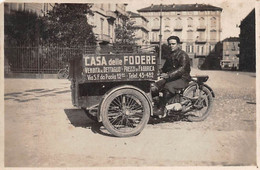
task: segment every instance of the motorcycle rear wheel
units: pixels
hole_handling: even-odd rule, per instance
[[[191,86],[184,92],[183,96],[188,98],[191,100],[193,100],[193,108],[186,114],[189,121],[196,122],[202,121],[206,119],[209,115],[212,109],[213,105],[213,98],[212,94],[209,89],[203,86],[202,89],[199,89],[195,86]]]

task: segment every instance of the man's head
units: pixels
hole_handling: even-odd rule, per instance
[[[180,40],[179,37],[175,36],[170,36],[167,40],[168,44],[171,48],[172,51],[174,51],[178,49],[179,49]]]

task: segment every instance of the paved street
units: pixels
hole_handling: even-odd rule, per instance
[[[225,165],[256,165],[256,117],[255,74],[251,73],[223,71],[206,71],[192,70],[192,75],[199,74],[205,74],[211,76],[207,83],[212,88],[216,95],[215,101],[211,115],[204,122],[196,122],[174,121],[169,119],[158,121],[152,121],[148,124],[140,135],[128,138],[116,138],[109,135],[102,125],[98,124],[87,118],[83,111],[72,106],[70,95],[70,83],[68,80],[48,79],[5,79],[5,166],[16,167],[34,167],[63,166],[71,167],[94,166],[162,166]]]

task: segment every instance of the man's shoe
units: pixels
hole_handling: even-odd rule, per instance
[[[167,112],[166,114],[165,109],[166,108],[162,107],[158,109],[156,109],[158,108],[154,109],[154,111],[153,115],[159,118],[163,118],[167,116]]]

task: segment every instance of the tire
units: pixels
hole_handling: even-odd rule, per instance
[[[202,90],[198,89],[196,92],[197,87],[195,86],[190,86],[192,87],[188,87],[187,90],[185,90],[183,95],[184,97],[193,98],[193,99],[197,97],[197,100],[193,100],[196,102],[194,103],[198,102],[198,104],[196,108],[191,111],[187,113],[187,118],[189,121],[196,122],[202,121],[206,119],[209,115],[212,109],[213,105],[213,98],[212,94],[209,89],[204,86],[203,85]],[[202,96],[203,97],[199,97],[199,92],[201,92]],[[202,113],[197,113],[200,112]]]
[[[127,88],[122,88],[113,92],[102,101],[100,108],[100,112],[103,124],[108,131],[115,136],[120,137],[127,137],[136,135],[140,133],[144,128],[148,122],[150,117],[151,109],[148,99],[139,91],[135,89]]]
[[[58,75],[58,79],[67,79],[69,75],[68,76],[68,72],[67,69],[61,69],[60,71],[59,69]]]

